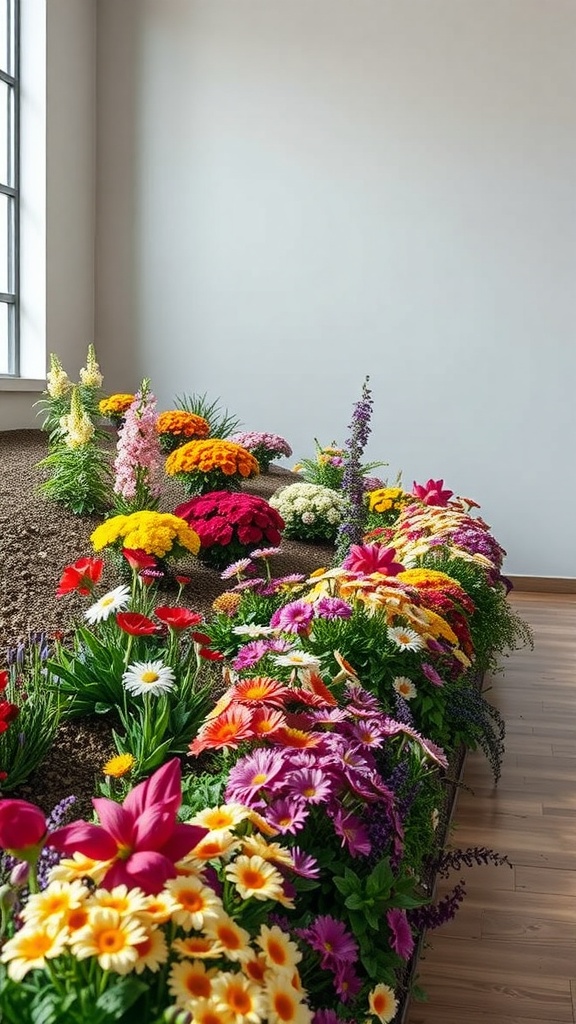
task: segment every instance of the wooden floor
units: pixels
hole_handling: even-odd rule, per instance
[[[576,1020],[576,595],[516,593],[512,600],[516,609],[534,628],[536,650],[517,652],[505,661],[505,672],[491,680],[491,697],[507,721],[506,757],[499,787],[493,788],[489,768],[481,754],[468,755],[464,781],[474,792],[460,791],[451,846],[484,845],[506,854],[514,867],[475,867],[452,878],[467,877],[468,895],[454,921],[429,935],[417,978],[428,995],[427,1003],[411,1002],[406,1024],[574,1024]]]

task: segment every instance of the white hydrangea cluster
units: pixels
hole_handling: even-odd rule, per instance
[[[344,511],[344,499],[340,493],[322,485],[307,483],[295,483],[279,491],[269,499],[269,504],[280,513],[286,524],[284,535],[295,539],[312,540],[333,540],[335,536]]]

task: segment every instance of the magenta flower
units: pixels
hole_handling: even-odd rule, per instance
[[[414,939],[407,918],[405,910],[394,908],[388,910],[386,916],[388,925],[392,933],[391,940],[391,947],[405,960],[409,959],[414,949]]]
[[[431,478],[423,485],[418,484],[414,481],[412,493],[424,503],[429,506],[433,506],[446,507],[454,492],[447,489],[443,489],[444,479],[435,480]]]
[[[332,783],[320,769],[303,769],[290,775],[288,782],[291,793],[307,803],[318,804],[327,802],[332,795]]]
[[[428,663],[422,663],[421,668],[423,673],[430,682],[436,687],[444,687],[444,681],[433,666]]]
[[[274,628],[287,632],[296,633],[308,633],[314,614],[314,610],[313,605],[306,601],[299,600],[290,603],[279,609],[273,614],[270,620],[270,625]]]
[[[265,816],[267,821],[281,833],[285,834],[289,833],[294,835],[303,828],[309,815],[309,811],[302,802],[294,798],[287,798],[278,800],[269,805]]]
[[[100,819],[100,825],[79,820],[50,833],[48,844],[67,856],[77,852],[98,861],[111,861],[110,865],[102,881],[104,887],[110,889],[117,885],[126,884],[129,889],[139,887],[147,894],[158,894],[168,879],[178,875],[174,864],[184,857],[207,833],[206,829],[196,826],[177,823],[176,815],[181,802],[181,773],[179,760],[174,758],[157,770],[151,777],[134,788],[121,805],[107,798],[93,798],[92,803]]]
[[[312,1024],[343,1024],[342,1019],[338,1017],[335,1011],[331,1009],[319,1009],[314,1014],[312,1020]]]
[[[362,981],[351,963],[345,963],[339,965],[335,971],[334,982],[334,987],[342,1002],[346,1003],[356,995],[362,987]]]
[[[315,879],[319,877],[320,871],[316,858],[306,853],[297,846],[293,846],[290,850],[293,862],[292,868],[294,873],[304,878]]]
[[[321,967],[336,970],[339,965],[356,962],[358,949],[356,941],[342,922],[328,915],[317,917],[314,923],[307,928],[296,933],[321,955]]]
[[[262,748],[258,748],[250,754],[240,759],[232,769],[229,776],[226,791],[226,801],[240,802],[253,807],[255,803],[262,804],[261,795],[262,789],[280,781],[286,774],[285,760],[279,751]]]
[[[335,832],[342,840],[341,846],[346,846],[352,856],[367,856],[370,854],[372,847],[367,830],[358,817],[339,808],[335,813],[333,823]]]
[[[314,611],[316,616],[329,620],[333,620],[338,618],[345,619],[349,619],[352,614],[352,607],[344,600],[334,597],[326,596],[319,599],[314,606]]]
[[[376,544],[352,545],[343,563],[343,567],[356,575],[366,576],[374,573],[378,573],[389,576],[395,576],[405,569],[401,563],[393,561],[396,553],[395,548],[389,548]]]

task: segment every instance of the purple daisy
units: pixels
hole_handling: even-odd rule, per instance
[[[392,933],[390,942],[392,947],[404,960],[408,960],[413,952],[415,943],[405,911],[397,908],[388,909],[386,916],[388,925]]]
[[[286,774],[285,762],[279,751],[263,748],[258,748],[250,754],[238,761],[230,773],[226,790],[226,800],[254,806],[255,802],[261,804],[260,794],[262,789],[279,780]]]
[[[320,871],[316,858],[306,853],[297,846],[293,846],[290,851],[293,861],[293,869],[294,873],[304,878],[315,879],[319,877]]]
[[[309,811],[302,802],[292,796],[287,798],[278,800],[269,805],[266,814],[266,820],[282,834],[290,833],[295,834],[303,828],[309,815]]]
[[[334,985],[336,991],[343,1003],[347,1003],[359,992],[362,987],[362,981],[355,970],[353,965],[349,963],[345,963],[338,966],[335,972]]]
[[[444,687],[444,682],[434,667],[428,663],[422,663],[421,668],[423,673],[430,682],[436,687]]]
[[[349,619],[352,614],[352,606],[340,598],[326,596],[319,599],[314,606],[314,610],[317,617],[321,617],[327,620],[342,619]]]
[[[270,620],[270,625],[274,628],[287,632],[294,633],[308,633],[314,614],[314,607],[308,602],[300,600],[290,603],[277,610],[272,616]]]
[[[367,856],[370,854],[372,847],[368,832],[358,817],[339,808],[335,814],[333,823],[336,834],[340,837],[342,841],[341,845],[346,847],[352,856]]]
[[[297,934],[307,942],[311,947],[321,955],[321,967],[336,970],[339,965],[356,962],[358,950],[357,944],[354,938],[348,931],[342,922],[328,915],[324,915],[316,918],[313,924],[306,929],[298,930]]]
[[[220,575],[220,579],[227,580],[234,576],[238,576],[238,579],[252,564],[250,558],[243,558],[232,563],[223,570]]]
[[[319,1009],[314,1014],[312,1020],[312,1024],[343,1024],[342,1019],[338,1017],[335,1011],[331,1009]]]
[[[326,803],[332,795],[332,785],[330,781],[322,771],[317,769],[304,769],[291,774],[287,780],[289,791],[307,803],[315,804]]]

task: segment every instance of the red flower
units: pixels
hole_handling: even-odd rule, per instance
[[[206,634],[199,632],[194,632],[192,635],[194,642],[202,646],[208,646],[212,643],[211,637]]]
[[[142,614],[134,612],[120,612],[116,614],[116,621],[119,627],[125,632],[134,636],[142,636],[155,634],[159,631],[159,627],[151,620]]]
[[[454,492],[447,489],[443,489],[444,479],[435,480],[431,478],[423,485],[419,485],[414,481],[412,493],[426,505],[431,506],[446,507]]]
[[[20,859],[24,859],[23,852],[35,847],[42,841],[47,831],[47,825],[45,817],[42,811],[34,805],[22,800],[12,799],[1,799],[0,804],[0,847]]]
[[[188,575],[175,575],[175,579],[179,586],[183,587],[190,584],[192,581],[192,577]]]
[[[8,701],[0,701],[0,734],[6,731],[11,723],[18,717],[20,710],[18,706]]]
[[[8,777],[8,773],[4,771],[0,771],[0,782],[5,781]]]
[[[133,570],[141,570],[145,568],[152,568],[156,566],[156,558],[152,556],[140,549],[133,549],[123,548],[122,553],[125,558]]]
[[[5,671],[0,672],[0,692],[4,691],[9,681],[9,674],[7,670],[3,670]]]
[[[55,595],[60,597],[68,593],[76,591],[84,596],[89,595],[101,578],[104,564],[102,559],[90,557],[79,558],[73,565],[67,566],[64,570]]]
[[[203,616],[184,607],[161,606],[156,608],[154,614],[166,625],[175,630],[182,630],[197,625],[203,621]]]
[[[201,647],[198,652],[199,657],[201,657],[206,660],[213,661],[219,661],[224,660],[224,655],[219,652],[210,649],[206,647]]]

